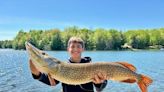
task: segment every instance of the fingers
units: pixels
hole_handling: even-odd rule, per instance
[[[95,74],[93,80],[94,83],[97,84],[103,83],[105,79],[106,80],[107,79],[105,74],[104,76],[102,73],[97,73],[99,74]]]
[[[98,73],[98,76],[101,80],[105,78],[104,77],[102,73]]]
[[[93,82],[96,83],[96,84],[101,82],[100,77],[99,79],[98,75],[94,75]]]
[[[98,75],[99,79],[104,80],[108,79],[107,78],[106,74],[100,73],[96,74]]]

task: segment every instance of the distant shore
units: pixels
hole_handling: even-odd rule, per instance
[[[69,38],[73,36],[77,36],[82,38],[84,40],[85,44],[85,49],[90,51],[94,51],[94,50],[98,51],[119,50],[130,50],[134,51],[142,49],[144,50],[147,49],[156,49],[163,50],[164,48],[164,28],[152,29],[148,29],[130,30],[124,31],[113,29],[107,29],[99,28],[95,29],[79,28],[75,26],[71,27],[69,27],[63,30],[56,29],[44,30],[30,30],[29,32],[25,32],[22,30],[19,31],[19,32],[13,40],[10,40],[0,41],[0,48],[12,48],[18,50],[25,49],[25,42],[27,41],[29,42],[38,48],[42,50],[46,50],[53,51],[53,50],[58,51],[66,50],[67,48],[67,43]]]

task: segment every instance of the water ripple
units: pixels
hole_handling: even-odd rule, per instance
[[[8,50],[4,50],[0,49],[0,92],[50,92],[60,92],[61,90],[61,84],[57,85],[58,86],[52,87],[48,86],[40,82],[33,79],[29,70],[29,66],[27,53],[24,51]],[[133,64],[137,67],[137,72],[150,76],[154,81],[152,85],[148,88],[149,92],[162,92],[164,89],[164,70],[163,65],[164,67],[164,62],[163,53],[159,51],[160,52],[156,52],[146,51],[147,52],[141,51],[137,52],[121,51],[116,52],[114,51],[105,51],[103,52],[86,52],[82,55],[85,56],[90,56],[94,62],[97,61],[117,61],[121,60],[122,61],[126,61]],[[109,81],[107,82],[109,82],[107,86],[104,90],[103,92],[139,92],[139,88],[137,84],[128,84]],[[52,52],[51,50],[50,55],[63,60],[67,60],[68,56],[67,52],[61,51],[63,52]]]

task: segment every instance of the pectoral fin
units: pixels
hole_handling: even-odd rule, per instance
[[[135,83],[137,81],[134,79],[126,79],[128,80],[123,80],[120,82],[131,83]]]

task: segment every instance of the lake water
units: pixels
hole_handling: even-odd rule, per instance
[[[0,49],[0,92],[61,92],[61,83],[56,86],[51,87],[38,81],[33,79],[29,70],[28,57],[26,51],[22,51],[7,49]],[[139,73],[144,74],[149,76],[154,80],[153,84],[149,86],[148,90],[150,91],[148,92],[164,92],[164,51],[91,51],[83,53],[83,56],[88,56],[92,57],[92,62],[103,61],[109,62],[120,61],[126,61],[136,66],[138,74]],[[104,90],[103,92],[140,92],[140,91],[136,83],[134,84],[119,83],[119,82],[108,81],[108,85],[107,86]],[[68,53],[64,51],[48,51],[49,54],[61,60],[66,61],[69,57]]]

